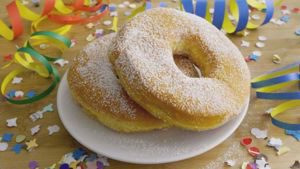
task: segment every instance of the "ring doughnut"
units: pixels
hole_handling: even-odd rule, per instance
[[[114,67],[116,73],[119,77],[120,82],[131,98],[154,116],[166,122],[182,128],[193,130],[206,130],[215,128],[223,124],[239,114],[249,97],[250,93],[250,73],[241,53],[235,45],[220,31],[200,17],[173,9],[165,8],[155,8],[139,14],[122,27],[114,40],[109,53],[110,60]],[[191,61],[198,67],[201,72],[201,78],[194,78],[186,76],[176,67],[172,56],[177,54],[188,56]]]
[[[109,34],[87,45],[77,57],[73,61],[67,75],[68,83],[72,94],[77,102],[84,108],[86,113],[99,121],[106,126],[117,131],[126,132],[136,132],[145,131],[167,127],[170,125],[154,117],[132,100],[122,88],[113,72],[112,66],[108,58],[107,52],[112,40],[115,36],[115,34]],[[191,76],[196,76],[195,70],[191,68],[192,64],[189,60],[178,57],[177,62],[179,67],[183,67],[182,71]]]

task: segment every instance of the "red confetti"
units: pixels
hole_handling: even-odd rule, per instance
[[[260,155],[260,150],[256,147],[252,147],[248,148],[248,153],[252,156],[254,157],[258,155],[259,153]]]
[[[293,8],[292,11],[294,13],[299,13],[300,12],[300,8]]]
[[[287,6],[285,5],[283,5],[279,8],[282,10],[288,9],[287,8]]]
[[[243,138],[240,142],[242,144],[240,145],[246,146],[250,145],[252,142],[252,138],[248,137]]]
[[[12,60],[12,54],[7,54],[9,55],[4,56],[4,61],[8,61]]]
[[[244,56],[244,60],[247,62],[250,62],[251,60],[249,56],[245,57]]]

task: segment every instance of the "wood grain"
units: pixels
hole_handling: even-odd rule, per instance
[[[0,153],[0,169],[23,169],[28,168],[28,161],[35,160],[39,162],[41,168],[47,167],[56,162],[65,154],[80,146],[68,133],[63,127],[58,116],[56,106],[54,112],[45,114],[44,118],[33,123],[29,118],[30,114],[39,110],[47,104],[56,102],[56,91],[44,99],[35,103],[27,105],[15,105],[4,102],[1,98],[0,105],[0,135],[6,132],[13,132],[15,135],[22,134],[26,135],[28,140],[36,137],[39,147],[30,153],[24,150],[18,155],[9,150]],[[237,159],[237,164],[234,168],[238,168],[243,161],[249,161],[252,159],[243,147],[239,146],[239,140],[244,136],[250,135],[250,129],[254,127],[269,129],[269,136],[282,138],[284,144],[288,146],[292,149],[289,153],[281,156],[276,156],[275,150],[266,146],[266,140],[255,140],[253,145],[258,146],[264,154],[268,156],[272,168],[277,169],[283,169],[288,168],[296,160],[300,160],[300,148],[299,143],[294,138],[285,135],[283,130],[273,126],[270,121],[269,117],[263,115],[264,111],[281,102],[275,101],[269,101],[256,99],[253,91],[251,101],[248,113],[242,124],[234,134],[224,142],[215,148],[204,154],[190,159],[173,163],[157,165],[141,165],[129,164],[117,161],[111,160],[109,169],[150,169],[154,168],[161,169],[174,169],[225,168],[222,163],[227,159]],[[273,24],[269,24],[257,30],[251,31],[249,36],[245,37],[234,35],[228,37],[239,47],[241,39],[248,40],[251,44],[250,48],[240,48],[242,52],[245,56],[257,49],[253,46],[257,40],[258,35],[263,35],[267,37],[266,46],[262,50],[263,56],[256,62],[252,62],[248,63],[252,76],[254,77],[264,72],[290,63],[300,59],[300,37],[295,35],[294,31],[299,28],[300,14],[292,14],[289,23],[280,27]],[[76,25],[68,34],[69,38],[74,38],[79,42],[75,47],[67,50],[63,55],[64,59],[71,60],[87,42],[84,38],[95,30],[85,28],[84,25]],[[49,84],[49,80],[42,79],[31,73],[27,73],[21,76],[24,78],[22,85],[10,85],[10,88],[19,89],[25,91],[31,89],[42,90]],[[14,53],[16,50],[15,44],[21,46],[30,34],[29,29],[26,30],[22,37],[10,42],[0,37],[0,66],[6,64],[1,57],[5,55]],[[280,117],[291,120],[295,122],[299,122],[300,116],[295,114],[300,109],[296,109]],[[62,128],[60,132],[48,137],[47,126],[57,124]],[[18,128],[6,128],[6,119],[18,117]],[[5,5],[12,0],[0,0],[0,18],[7,18],[7,14],[5,10]],[[34,137],[30,135],[30,128],[38,124],[41,124],[41,131]],[[284,3],[291,7],[300,7],[300,1],[294,0],[286,0]],[[280,55],[283,62],[279,65],[272,63],[272,54]],[[9,71],[18,66],[14,65],[9,68],[0,71],[0,77],[1,81]],[[124,12],[119,12],[119,28],[126,20]],[[45,22],[41,28],[48,29],[56,24]],[[59,69],[61,74],[66,70],[68,66]],[[281,16],[280,11],[277,9],[275,17]],[[26,28],[29,28],[30,23],[25,21],[24,24]],[[104,26],[100,23],[96,28],[109,28]],[[118,4],[122,0],[112,0],[112,2]],[[177,5],[169,0],[167,2],[172,6]],[[36,12],[42,9],[32,7]],[[9,148],[13,147],[13,142],[9,144]],[[111,19],[109,16],[104,19]]]

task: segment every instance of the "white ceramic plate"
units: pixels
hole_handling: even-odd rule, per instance
[[[67,82],[66,73],[59,86],[57,98],[57,105],[60,118],[66,128],[69,132],[78,142],[95,152],[116,160],[132,163],[147,164],[154,164],[172,162],[190,158],[201,154],[215,147],[231,135],[237,128],[242,121],[247,111],[249,102],[249,100],[245,105],[239,116],[224,125],[223,126],[213,130],[201,132],[194,132],[173,128],[142,133],[132,134],[125,134],[116,132],[104,126],[86,115],[81,108],[72,97]]]

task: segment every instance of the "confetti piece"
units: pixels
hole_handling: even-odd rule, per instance
[[[87,27],[85,28],[92,29],[95,25],[93,23],[89,23],[85,25]]]
[[[60,128],[58,125],[51,125],[53,126],[48,126],[48,128],[47,128],[49,132],[48,134],[51,135],[54,133],[55,133],[59,132]]]
[[[59,169],[69,169],[69,165],[65,163],[61,165]]]
[[[6,151],[8,147],[8,143],[5,142],[1,143],[0,141],[0,152]]]
[[[13,55],[11,54],[6,55],[4,57],[4,61],[11,61],[13,59]]]
[[[22,91],[16,91],[15,93],[15,97],[18,98],[22,98],[24,96],[24,92]]]
[[[96,29],[95,34],[96,37],[98,38],[104,35],[104,30],[102,29]]]
[[[110,16],[113,17],[114,17],[118,16],[118,12],[116,11],[112,12],[110,12]]]
[[[22,148],[23,148],[24,145],[22,144],[16,144],[12,147],[12,151],[13,151],[17,154],[19,154],[20,153]]]
[[[297,159],[292,166],[289,167],[292,169],[300,169],[300,163]]]
[[[40,131],[40,125],[36,125],[35,127],[31,128],[31,135],[34,135]]]
[[[252,128],[251,130],[251,134],[255,136],[255,137],[259,139],[263,139],[267,138],[267,135],[268,131],[266,130],[261,130],[257,128]]]
[[[95,38],[96,37],[92,34],[89,34],[86,38],[87,41],[90,42],[94,40]]]
[[[266,41],[267,39],[267,37],[263,36],[258,36],[258,40],[261,41]]]
[[[73,161],[75,162],[71,162],[69,165],[69,168],[75,169],[77,166],[79,162],[80,161]]]
[[[291,135],[292,136],[298,141],[300,141],[300,131],[292,130],[285,130],[285,132],[287,135]]]
[[[86,153],[85,152],[83,149],[79,148],[73,151],[73,157],[76,161],[77,160]]]
[[[30,115],[30,119],[34,122],[39,119],[42,119],[43,117],[43,113],[45,112],[42,111],[38,111]]]
[[[248,137],[243,137],[245,138],[242,138],[240,142],[242,144],[240,145],[246,146],[250,145],[252,142],[252,138]]]
[[[64,163],[69,164],[75,161],[76,161],[73,157],[73,152],[67,154],[65,154],[60,161],[60,163]]]
[[[282,140],[279,138],[273,138],[273,137],[268,141],[267,145],[271,147],[273,147],[277,149],[281,146],[282,146]]]
[[[88,161],[86,164],[87,168],[90,169],[97,169],[97,165],[96,161]]]
[[[116,4],[109,4],[110,13],[111,12],[113,12],[117,10],[117,8]]]
[[[290,10],[286,9],[285,10],[281,10],[282,15],[286,16],[290,14],[291,13]]]
[[[38,164],[37,161],[30,161],[28,166],[29,168],[30,169],[37,169],[38,168]]]
[[[133,4],[133,3],[129,5],[129,8],[134,9],[136,8],[136,4]]]
[[[250,60],[257,61],[259,58],[259,56],[252,53],[252,54],[249,55]]]
[[[52,112],[53,110],[53,104],[51,103],[49,104],[44,107],[43,107],[42,111],[45,112]]]
[[[6,120],[7,123],[7,127],[17,127],[17,117],[16,117],[14,118],[13,118]]]
[[[254,51],[251,53],[259,57],[263,55],[262,54],[260,51]]]
[[[257,169],[271,169],[271,167],[270,167],[268,162],[267,162],[265,158],[263,158],[255,160],[255,163],[257,166],[256,165]]]
[[[290,19],[288,15],[285,15],[283,16],[279,19],[283,22],[287,23],[289,20]]]
[[[50,46],[47,44],[40,44],[39,48],[40,46],[40,49],[44,50],[48,48]]]
[[[102,23],[106,26],[108,26],[112,24],[112,21],[108,20],[106,20]]]
[[[108,158],[99,154],[98,155],[98,159],[97,160],[103,163],[104,166],[110,166],[109,161],[108,163]]]
[[[242,40],[241,43],[241,47],[249,47],[250,45],[251,44],[247,41]]]
[[[124,16],[130,16],[131,15],[131,11],[125,11],[124,14]]]
[[[259,153],[260,155],[260,150],[256,147],[250,147],[247,149],[249,154],[254,157],[258,155]]]
[[[36,92],[33,90],[31,90],[26,93],[26,97],[30,98],[34,98],[32,97],[36,96]]]
[[[26,136],[24,135],[17,135],[16,138],[16,142],[19,143],[23,142],[26,138]]]
[[[276,154],[279,155],[285,154],[291,150],[289,147],[285,146],[280,146],[277,150]]]
[[[12,140],[13,134],[11,133],[4,133],[2,137],[2,141],[5,142],[10,142]]]
[[[31,140],[25,143],[27,146],[27,148],[25,148],[29,151],[31,151],[35,148],[39,146],[38,145],[36,142],[36,139],[32,139],[34,140]]]
[[[280,64],[281,63],[281,59],[279,55],[275,54],[272,56],[272,62],[276,64]]]
[[[14,77],[12,81],[12,84],[18,84],[22,82],[23,78],[21,77]]]
[[[124,4],[120,4],[119,3],[118,8],[122,8],[120,9],[125,8],[125,5]]]
[[[298,36],[300,36],[300,29],[299,29],[295,31],[295,34]]]
[[[255,14],[250,17],[254,20],[259,20],[260,18],[260,16],[256,14]]]
[[[9,98],[14,98],[15,96],[15,92],[17,91],[13,90],[11,90],[5,95]]]
[[[265,47],[265,43],[261,42],[257,42],[256,45],[256,47],[261,48]]]
[[[284,24],[286,22],[281,21],[280,19],[272,18],[270,22],[272,23],[280,26]]]
[[[70,62],[68,61],[63,59],[59,59],[55,61],[54,60],[54,64],[58,64],[61,68],[62,67]]]
[[[224,162],[226,163],[225,164],[232,167],[235,166],[236,162],[235,160],[228,160]]]
[[[96,166],[97,164],[97,169],[104,169],[104,165],[101,161],[97,161]]]

